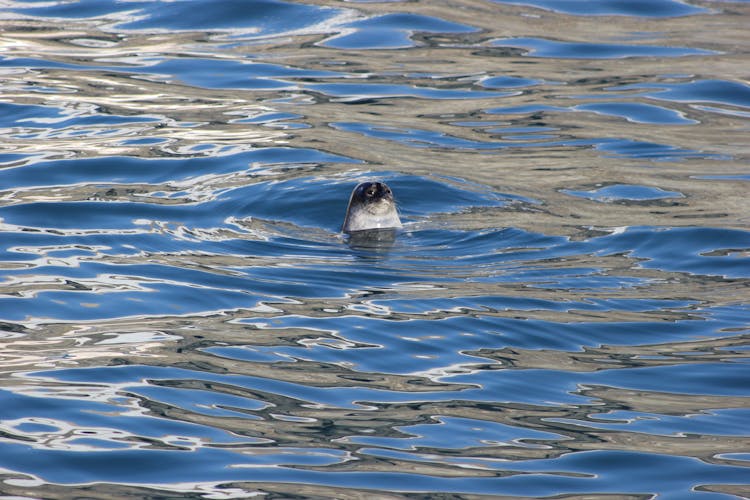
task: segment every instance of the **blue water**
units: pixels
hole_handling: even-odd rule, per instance
[[[749,2],[493,1],[475,2],[85,1],[16,2],[0,8],[0,382],[0,492],[7,497],[42,498],[102,497],[459,498],[745,498],[750,496],[750,216],[749,86],[747,80]],[[340,233],[349,194],[358,181],[383,179],[394,191],[404,225],[395,238],[363,243]]]

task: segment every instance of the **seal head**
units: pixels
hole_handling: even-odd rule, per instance
[[[384,182],[364,182],[355,187],[351,195],[342,230],[348,233],[369,230],[402,228],[391,189]]]

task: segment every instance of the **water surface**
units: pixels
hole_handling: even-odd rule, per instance
[[[480,498],[738,498],[750,496],[750,373],[748,363],[750,312],[749,121],[747,2],[485,1],[427,2],[131,1],[7,2],[0,12],[0,367],[0,492],[23,498],[128,497]],[[404,227],[395,238],[364,246],[339,233],[350,191],[359,181],[386,180],[398,199]]]

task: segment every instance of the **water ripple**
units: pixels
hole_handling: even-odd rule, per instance
[[[494,40],[492,44],[502,47],[514,47],[529,50],[529,56],[547,58],[596,59],[628,58],[637,57],[677,57],[701,55],[709,55],[715,52],[707,50],[676,47],[655,46],[624,44],[602,44],[566,42],[536,38],[513,38],[507,39]]]
[[[184,496],[221,499],[260,496],[326,498],[498,497],[747,498],[750,239],[747,196],[748,85],[740,63],[747,52],[747,3],[516,1],[433,3],[424,2],[144,1],[79,1],[5,3],[0,16],[2,97],[0,103],[0,478],[5,496],[47,498]],[[368,238],[340,233],[349,195],[359,181],[383,179],[393,189],[403,226],[390,237]]]

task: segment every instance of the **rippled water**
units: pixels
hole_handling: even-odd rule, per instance
[[[748,82],[750,3],[722,1],[457,0],[452,2],[216,1],[3,1],[0,17],[0,367],[0,492],[8,496],[42,498],[196,497],[473,498],[480,496],[580,498],[733,498],[750,496],[750,183],[750,86]],[[339,233],[350,191],[358,181],[384,179],[396,193],[405,227],[394,240],[363,247]]]

